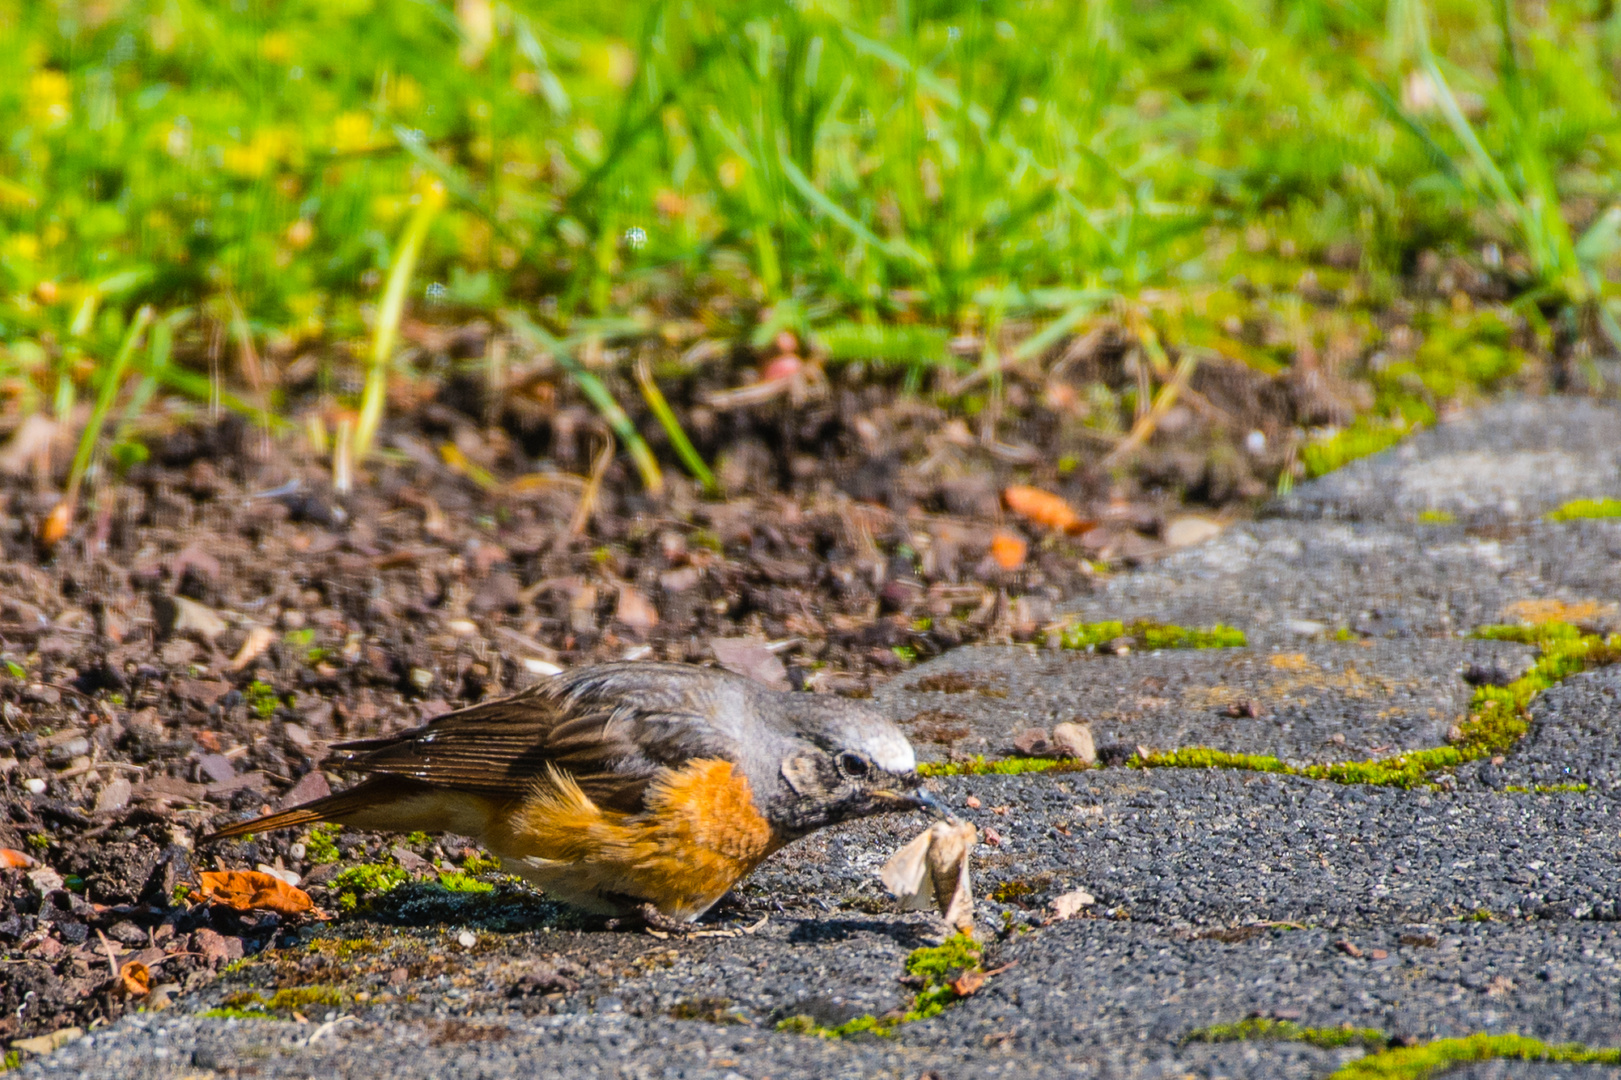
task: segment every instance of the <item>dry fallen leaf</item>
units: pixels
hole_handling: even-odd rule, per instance
[[[9,869],[29,868],[36,864],[36,860],[22,851],[6,848],[0,848],[0,868]]]
[[[199,893],[202,899],[240,911],[263,910],[285,915],[299,914],[312,910],[313,904],[308,894],[269,874],[257,871],[201,872]]]
[[[987,972],[976,968],[965,969],[956,979],[947,983],[952,991],[960,997],[969,997],[983,986],[987,979]]]
[[[136,997],[148,995],[151,985],[151,975],[147,966],[142,962],[131,960],[122,965],[119,970],[119,977],[122,989],[129,996]]]
[[[640,591],[627,584],[619,587],[615,619],[637,633],[645,633],[658,625],[659,619],[658,613],[652,602]]]
[[[1028,546],[1025,540],[1010,531],[999,530],[992,539],[990,547],[991,556],[998,566],[1007,571],[1017,570],[1024,562],[1027,555]]]
[[[790,687],[786,669],[780,659],[764,642],[740,638],[711,638],[708,643],[716,659],[726,669],[778,690],[786,690]]]
[[[1093,764],[1098,759],[1093,736],[1088,725],[1066,722],[1054,726],[1052,733],[1052,742],[1061,755],[1088,764]]]
[[[880,870],[880,878],[893,895],[900,899],[902,910],[919,910],[936,907],[950,926],[959,931],[971,932],[973,927],[973,903],[971,887],[969,856],[977,841],[977,831],[971,823],[958,821],[936,823],[896,853]]]
[[[1081,518],[1062,497],[1037,488],[1024,485],[1011,485],[1004,490],[1003,499],[1010,511],[1032,522],[1053,530],[1071,533],[1083,532],[1094,524]]]
[[[175,608],[174,634],[195,633],[211,644],[218,636],[226,631],[227,625],[223,619],[209,607],[189,598],[177,595],[172,598]]]
[[[1052,900],[1050,905],[1053,911],[1055,920],[1061,921],[1069,919],[1080,913],[1082,909],[1095,903],[1095,897],[1087,891],[1078,889],[1063,894]]]
[[[42,521],[39,528],[39,538],[42,545],[48,548],[54,546],[66,536],[71,527],[74,514],[74,506],[65,499],[55,505]]]
[[[241,671],[256,660],[275,641],[276,633],[267,627],[256,626],[250,629],[240,649],[229,665],[231,671]]]

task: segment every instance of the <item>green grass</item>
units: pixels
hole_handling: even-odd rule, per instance
[[[121,467],[137,460],[155,394],[214,401],[272,422],[287,407],[278,373],[298,354],[315,357],[321,392],[352,413],[354,445],[363,452],[382,408],[384,376],[401,370],[400,315],[443,321],[485,316],[541,342],[611,424],[650,487],[660,472],[641,434],[663,429],[662,447],[708,486],[708,469],[649,380],[638,396],[627,369],[588,371],[573,355],[592,341],[668,343],[673,358],[697,335],[760,346],[789,329],[838,366],[921,375],[966,364],[947,349],[955,336],[1016,324],[1021,362],[1106,319],[1130,325],[1164,382],[1166,350],[1211,349],[1272,372],[1351,342],[1349,369],[1374,391],[1364,417],[1301,448],[1300,467],[1311,476],[1385,447],[1444,407],[1515,380],[1528,348],[1621,335],[1614,315],[1621,183],[1615,16],[1601,3],[1517,7],[1404,0],[1372,5],[1273,0],[1148,5],[803,3],[498,5],[484,0],[125,1],[81,7],[0,0],[0,281],[0,417],[97,405],[83,447]],[[1399,341],[1381,316],[1423,251],[1502,268],[1511,306],[1470,309],[1446,297],[1418,302]],[[1126,396],[1097,397],[1087,425],[1115,431],[1132,419]],[[1000,391],[993,374],[961,409]],[[1336,300],[1307,300],[1305,274]],[[691,374],[672,359],[659,378]]]

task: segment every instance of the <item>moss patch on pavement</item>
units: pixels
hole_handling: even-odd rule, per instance
[[[1248,641],[1243,631],[1220,624],[1205,628],[1188,628],[1148,621],[1138,621],[1128,624],[1121,621],[1105,621],[1093,623],[1076,622],[1054,629],[1063,648],[1083,650],[1094,649],[1123,638],[1131,639],[1135,648],[1144,650],[1221,648],[1244,647]]]
[[[909,954],[905,964],[908,975],[923,983],[906,1012],[898,1016],[875,1017],[870,1014],[854,1018],[835,1027],[824,1027],[804,1015],[787,1017],[777,1024],[777,1030],[831,1037],[845,1037],[862,1034],[889,1036],[902,1024],[931,1018],[975,990],[982,977],[970,988],[967,982],[983,971],[982,946],[968,934],[958,932],[937,946],[920,948]]]
[[[1588,634],[1567,623],[1549,622],[1531,626],[1486,626],[1474,632],[1476,638],[1536,644],[1541,651],[1537,660],[1521,677],[1504,686],[1481,686],[1474,693],[1467,719],[1458,728],[1450,745],[1365,761],[1295,767],[1274,756],[1232,753],[1205,747],[1190,747],[1133,757],[1128,765],[1143,768],[1224,768],[1294,775],[1346,784],[1370,784],[1411,787],[1424,782],[1436,771],[1507,752],[1529,731],[1529,705],[1537,695],[1571,675],[1621,660],[1621,639]]]
[[[1216,1025],[1191,1032],[1182,1041],[1214,1043],[1261,1040],[1299,1042],[1330,1049],[1356,1045],[1382,1048],[1388,1046],[1390,1037],[1378,1029],[1353,1027],[1348,1024],[1329,1028],[1308,1028],[1291,1021],[1266,1018],[1250,1018],[1238,1022]]]
[[[1590,519],[1606,519],[1621,518],[1621,500],[1609,498],[1573,500],[1548,513],[1545,519],[1553,522]]]
[[[968,761],[952,762],[924,762],[917,765],[917,772],[924,777],[974,775],[1017,775],[1029,773],[1084,771],[1095,767],[1077,759],[1021,756],[992,759],[977,755]]]
[[[1533,1038],[1510,1034],[1477,1034],[1468,1037],[1441,1039],[1411,1047],[1391,1047],[1346,1063],[1332,1074],[1331,1080],[1423,1080],[1460,1063],[1498,1059],[1577,1064],[1621,1064],[1621,1049],[1611,1048],[1592,1049],[1579,1044],[1549,1044]]]

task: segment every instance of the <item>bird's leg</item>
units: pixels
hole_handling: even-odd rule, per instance
[[[625,916],[609,919],[604,927],[611,931],[635,929],[640,928],[685,936],[692,933],[695,927],[690,923],[672,918],[666,915],[650,902],[644,902],[633,906]]]

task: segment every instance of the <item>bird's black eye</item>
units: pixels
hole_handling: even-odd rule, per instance
[[[863,755],[852,752],[845,752],[838,755],[837,762],[840,771],[850,778],[857,779],[865,778],[869,773],[871,769],[870,763]]]

